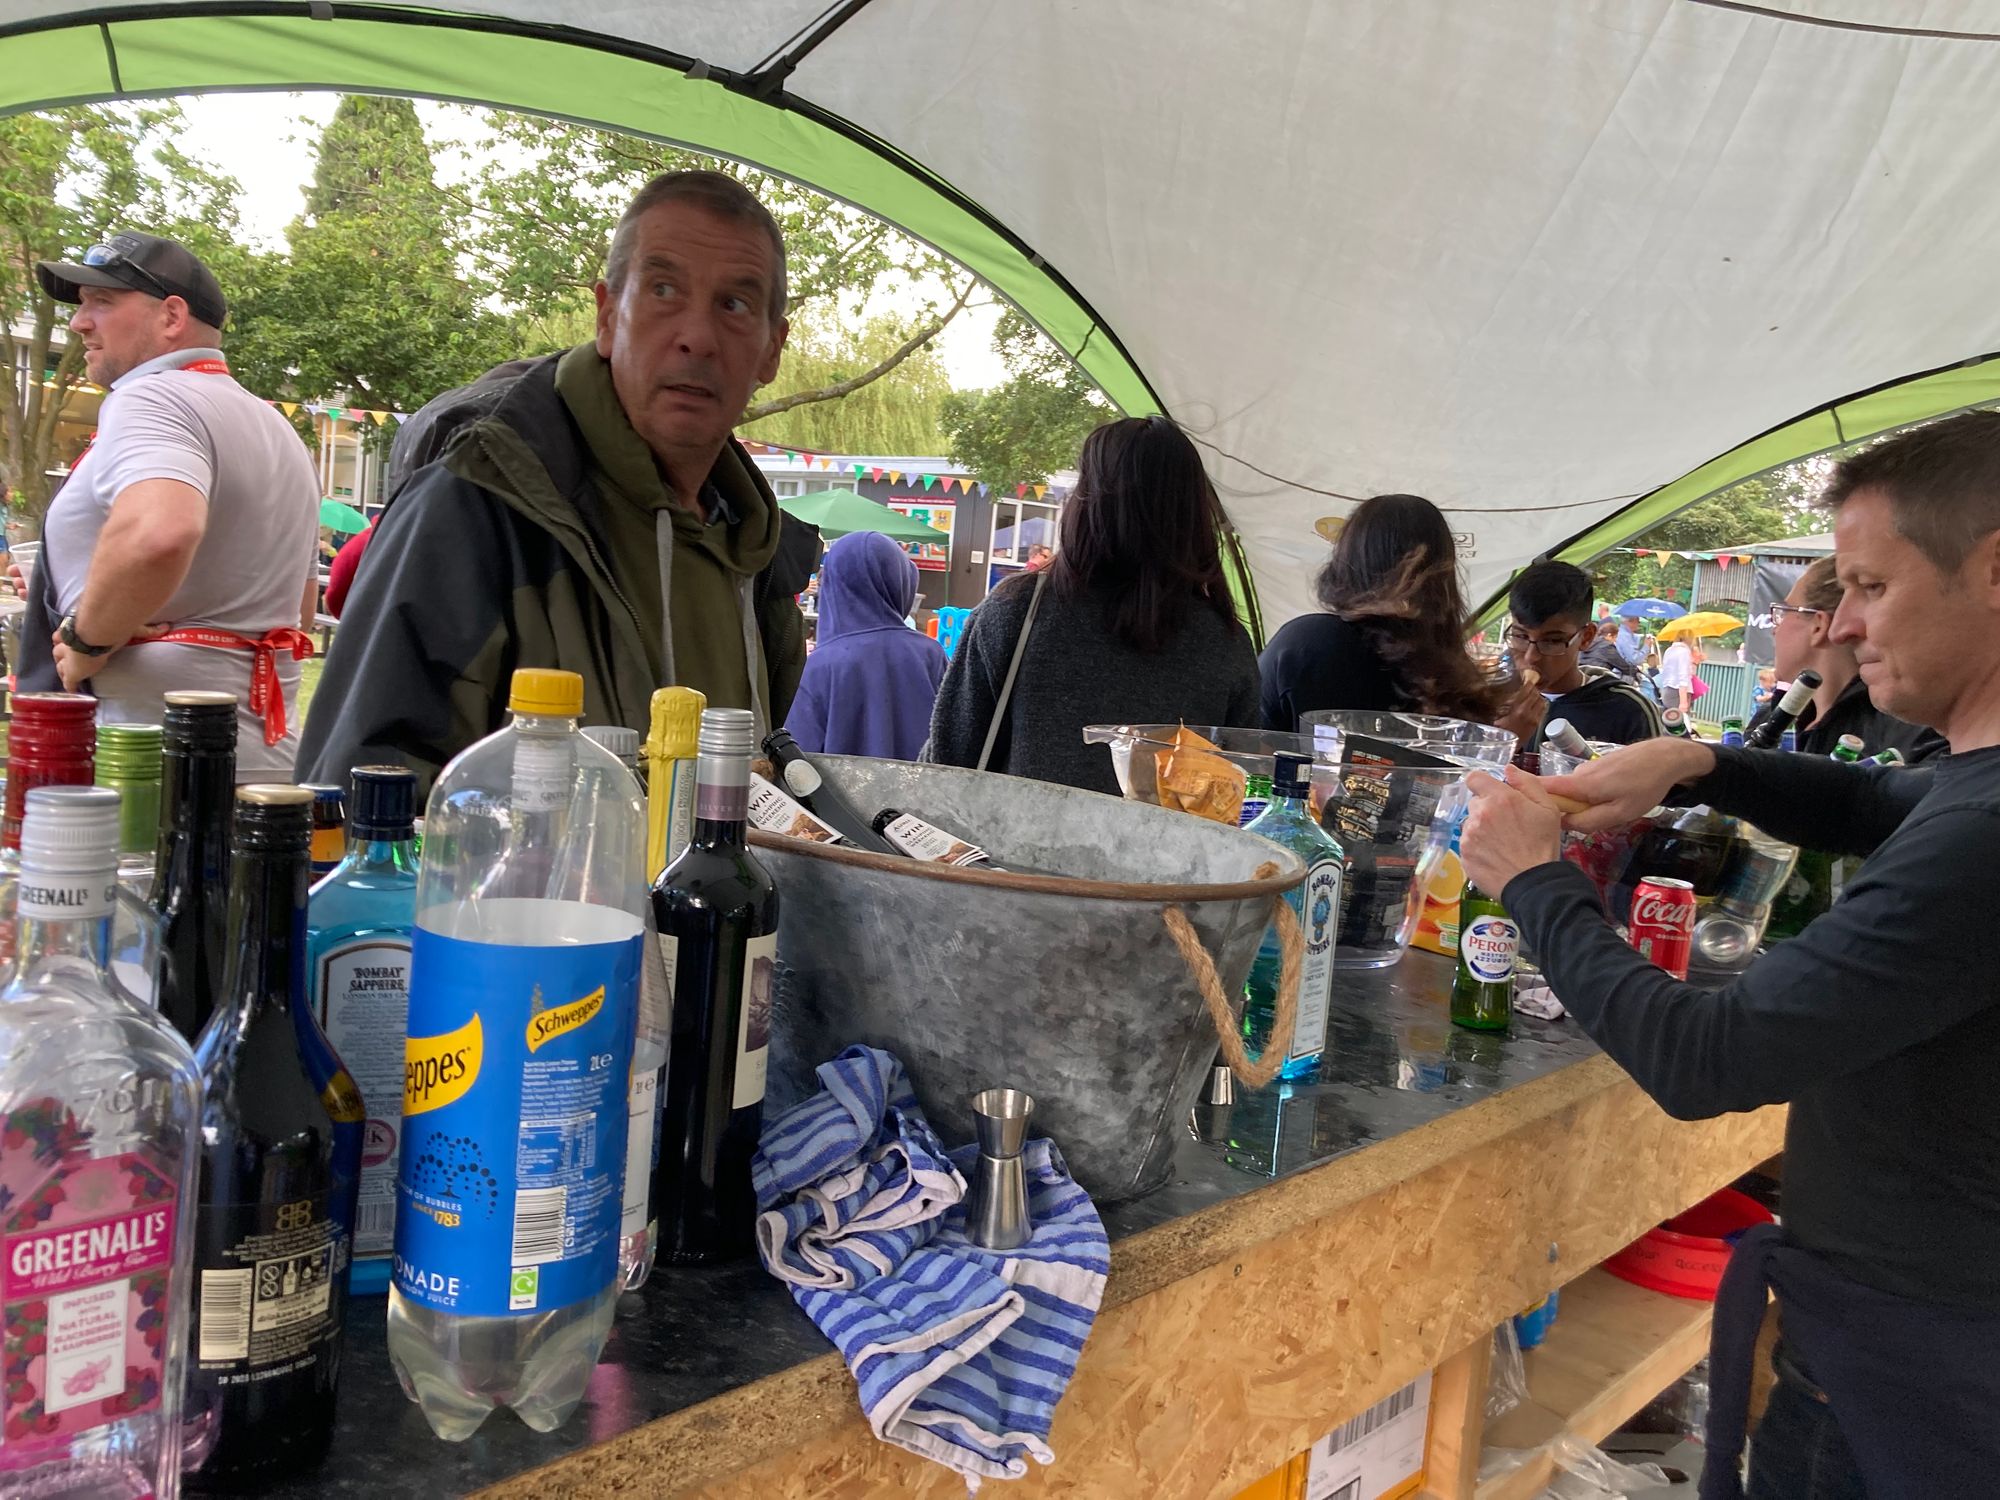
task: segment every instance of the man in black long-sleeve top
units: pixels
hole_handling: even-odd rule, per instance
[[[1552,782],[1478,777],[1462,850],[1469,877],[1501,896],[1569,1012],[1672,1115],[1695,1118],[1789,1102],[1783,1231],[1739,1246],[1718,1309],[1707,1499],[1736,1494],[1748,1341],[1768,1283],[1781,1303],[1780,1381],[1752,1448],[1753,1500],[1956,1500],[2000,1494],[2000,1014],[2000,970],[1989,957],[1987,927],[2000,907],[2000,413],[1971,413],[1897,437],[1844,463],[1828,490],[1844,592],[1832,635],[1853,645],[1871,696],[1884,710],[1942,731],[1952,752],[1929,767],[1899,771],[1669,739],[1634,745]],[[1548,791],[1586,803],[1569,826],[1600,829],[1642,814],[1676,788],[1791,841],[1867,859],[1832,911],[1717,991],[1676,981],[1619,941],[1582,872],[1554,859],[1561,819]]]

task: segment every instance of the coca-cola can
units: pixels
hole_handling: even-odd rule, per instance
[[[1690,881],[1663,877],[1642,878],[1634,890],[1628,940],[1636,950],[1677,979],[1685,980],[1688,975],[1697,905]]]

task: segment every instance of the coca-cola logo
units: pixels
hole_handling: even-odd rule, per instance
[[[1633,923],[1657,926],[1672,926],[1678,929],[1691,926],[1695,915],[1695,902],[1691,896],[1683,897],[1645,890],[1635,900],[1632,916]]]

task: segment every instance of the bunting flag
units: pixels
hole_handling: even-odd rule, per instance
[[[807,466],[811,466],[816,461],[817,455],[800,450],[800,455],[804,460]]]
[[[1015,493],[1017,498],[1025,496],[1028,488],[1027,484],[1024,482],[1017,485]]]
[[[1045,497],[1047,490],[1047,484],[1037,484],[1032,486],[1035,497],[1039,500]]]
[[[1726,571],[1734,559],[1730,555],[1724,554],[1719,554],[1713,559],[1720,570]]]
[[[889,471],[889,477],[892,484],[900,484],[903,479],[903,475],[902,471],[893,469]]]
[[[282,411],[288,418],[296,415],[299,408],[299,403],[282,401],[277,403]]]
[[[870,481],[879,482],[882,478],[884,471],[879,467],[873,467],[868,470]]]
[[[865,466],[857,463],[852,466],[855,479],[858,481],[863,477],[865,470]]]
[[[377,410],[369,412],[368,414],[377,426],[385,425],[390,415],[386,412]]]

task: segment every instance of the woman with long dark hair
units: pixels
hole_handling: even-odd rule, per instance
[[[1017,576],[999,587],[971,616],[940,688],[932,721],[929,759],[976,767],[991,736],[987,769],[1116,794],[1119,790],[1107,747],[1084,745],[1081,730],[1096,722],[1255,726],[1259,677],[1254,649],[1234,610],[1219,545],[1225,517],[1192,442],[1166,417],[1117,420],[1096,429],[1082,446],[1077,487],[1064,507],[1055,557],[1043,571]],[[1012,687],[1000,700],[1018,649]]]
[[[1447,520],[1433,503],[1416,495],[1386,494],[1362,501],[1339,531],[1331,557],[1318,576],[1314,590],[1325,612],[1294,618],[1274,635],[1260,660],[1262,726],[1294,733],[1303,714],[1321,709],[1402,710],[1493,723],[1508,715],[1521,695],[1520,685],[1493,680],[1465,649],[1467,611],[1459,581],[1455,546]]]

